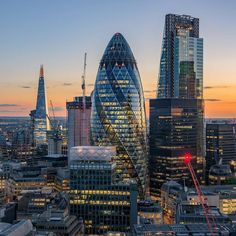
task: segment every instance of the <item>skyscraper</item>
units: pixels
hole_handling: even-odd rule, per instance
[[[90,127],[91,105],[91,97],[89,96],[85,96],[85,108],[84,105],[83,100],[83,96],[79,96],[81,97],[76,97],[75,96],[74,101],[68,102],[66,103],[68,115],[67,121],[68,127],[68,154],[69,152],[71,147],[78,146],[89,146],[90,144]]]
[[[151,99],[150,104],[150,191],[152,196],[159,198],[161,186],[165,181],[174,180],[184,183],[190,186],[192,183],[189,172],[185,165],[183,160],[186,153],[190,153],[192,157],[192,165],[196,172],[198,177],[203,181],[203,120],[204,114],[203,91],[203,39],[199,37],[199,19],[184,15],[167,14],[165,20],[165,26],[163,38],[160,65],[159,78],[157,90],[157,99]]]
[[[143,91],[140,77],[136,62],[132,52],[126,40],[120,33],[116,33],[110,41],[101,60],[98,71],[92,101],[91,126],[91,131],[93,140],[96,145],[109,146],[107,145],[116,146],[117,150],[116,165],[117,163],[117,176],[124,180],[132,178],[135,178],[138,184],[140,196],[144,196],[146,187],[147,165],[147,145],[146,122]]]
[[[34,130],[33,134],[34,138],[34,144],[37,146],[44,144],[46,144],[47,140],[47,131],[50,130],[50,126],[48,116],[48,111],[46,93],[44,79],[44,70],[42,64],[40,68],[40,73],[38,85],[38,90],[37,99],[36,110],[34,114]]]
[[[192,157],[191,163],[195,170],[197,176],[203,178],[203,130],[203,111],[202,100],[198,99],[187,99],[169,98],[163,99],[151,99],[150,102],[150,192],[153,197],[158,198],[160,197],[160,190],[162,185],[167,181],[173,180],[177,181],[183,185],[192,186],[192,179],[188,169],[184,162],[184,157],[186,153],[190,153]]]
[[[68,118],[67,122],[68,126],[68,152],[70,156],[70,151],[71,147],[80,146],[89,146],[91,142],[90,122],[91,110],[91,98],[90,96],[86,96],[86,87],[85,83],[86,73],[86,65],[87,53],[85,53],[84,58],[84,66],[82,78],[82,95],[84,96],[76,97],[75,96],[74,101],[66,103],[68,114]]]
[[[165,20],[165,27],[163,37],[160,66],[157,94],[157,98],[170,98],[174,97],[181,98],[203,98],[203,39],[199,37],[199,20],[200,19],[185,15],[167,14]]]

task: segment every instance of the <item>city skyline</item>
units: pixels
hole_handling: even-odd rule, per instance
[[[164,18],[166,14],[171,13],[192,15],[199,18],[201,26],[200,37],[204,37],[204,97],[206,101],[206,117],[235,117],[236,111],[236,97],[235,93],[236,83],[234,76],[236,70],[234,66],[236,47],[233,42],[236,31],[231,25],[235,18],[233,11],[235,5],[234,1],[229,1],[227,5],[220,1],[214,1],[214,6],[208,1],[189,2],[182,0],[175,3],[169,1],[162,3],[155,1],[151,1],[147,4],[141,2],[137,5],[133,0],[108,3],[108,1],[98,2],[91,0],[88,4],[83,1],[71,1],[67,4],[62,1],[45,1],[23,4],[16,1],[12,4],[6,2],[1,5],[1,14],[3,33],[0,42],[2,54],[2,59],[0,65],[0,85],[1,89],[0,104],[0,116],[28,116],[30,110],[35,108],[37,90],[38,68],[40,64],[44,64],[48,101],[52,100],[55,107],[55,113],[59,116],[66,116],[66,102],[82,94],[81,87],[81,78],[83,66],[83,53],[88,51],[87,96],[93,89],[100,58],[107,41],[116,32],[121,32],[128,41],[136,57],[144,89],[145,98],[155,98],[159,66]],[[107,17],[112,17],[112,23],[106,21]],[[108,11],[111,7],[118,11]]]

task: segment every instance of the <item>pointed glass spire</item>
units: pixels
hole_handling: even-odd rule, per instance
[[[36,146],[42,144],[46,143],[47,137],[46,138],[47,130],[50,130],[50,128],[48,116],[48,111],[46,93],[44,79],[44,72],[43,65],[41,65],[40,70],[38,86],[37,102],[36,107],[34,130],[34,137]]]

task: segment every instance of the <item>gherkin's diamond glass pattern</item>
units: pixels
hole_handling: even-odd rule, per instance
[[[92,138],[95,145],[112,145],[116,146],[118,155],[116,156],[117,172],[117,176],[124,180],[132,178],[135,178],[139,186],[140,196],[143,196],[146,188],[147,162],[147,151],[146,122],[143,92],[139,73],[135,59],[131,50],[128,44],[124,38],[120,33],[116,33],[112,38],[107,47],[101,60],[98,71],[93,96],[91,122],[91,126]]]

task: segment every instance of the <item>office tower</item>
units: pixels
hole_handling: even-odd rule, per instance
[[[124,180],[132,178],[136,179],[138,184],[140,197],[143,197],[145,193],[147,180],[147,137],[145,112],[143,91],[140,77],[136,61],[130,48],[126,40],[120,33],[116,33],[110,41],[101,59],[97,75],[92,101],[91,128],[92,138],[95,145],[108,146],[116,146],[117,150],[116,165],[117,163],[117,176]]]
[[[202,145],[203,135],[201,131],[203,130],[203,117],[202,100],[192,99],[151,99],[150,102],[150,178],[150,191],[152,196],[158,198],[160,195],[160,189],[163,183],[170,180],[178,181],[182,184],[186,184],[188,186],[192,186],[192,179],[187,167],[184,162],[184,157],[186,153],[190,153],[192,157],[191,163],[195,170],[198,177],[203,177],[203,166]]]
[[[128,180],[127,182],[117,182],[115,171],[116,164],[114,159],[116,155],[116,148],[114,147],[80,146],[71,148],[69,169],[70,167],[70,213],[83,218],[85,226],[85,233],[90,235],[91,234],[101,235],[110,231],[121,232],[130,232],[131,226],[137,222],[137,185],[135,181]]]
[[[150,193],[155,198],[160,198],[160,190],[163,183],[168,180],[175,180],[190,186],[193,184],[188,170],[183,161],[185,154],[189,153],[192,157],[192,165],[200,181],[204,181],[203,174],[203,168],[204,164],[203,153],[203,120],[204,116],[203,85],[203,39],[199,38],[199,19],[188,16],[168,14],[166,15],[161,56],[159,78],[157,92],[157,99],[150,99]]]
[[[68,115],[68,154],[69,152],[71,147],[78,146],[89,146],[90,144],[90,126],[91,104],[91,97],[89,96],[85,96],[85,106],[84,108],[83,101],[83,96],[79,96],[81,97],[76,97],[75,96],[74,101],[68,102],[66,103]]]
[[[40,73],[38,87],[37,102],[36,109],[35,113],[31,113],[34,117],[30,119],[34,119],[34,130],[33,134],[34,138],[34,145],[39,146],[47,143],[47,131],[50,130],[50,126],[48,116],[47,100],[44,79],[44,70],[42,65],[41,64]]]
[[[219,163],[220,162],[225,165],[231,165],[234,169],[236,166],[236,124],[220,123],[210,123],[206,124],[206,177],[208,182],[208,177],[209,171],[211,167],[212,166]]]
[[[157,94],[157,98],[170,98],[174,97],[183,98],[203,98],[203,39],[199,37],[199,19],[184,15],[167,14],[165,20],[165,27],[163,37],[160,66]]]

